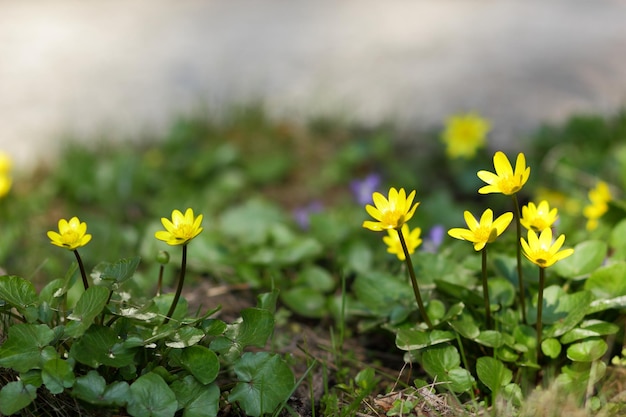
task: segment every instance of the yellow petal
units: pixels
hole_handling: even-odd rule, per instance
[[[513,170],[511,165],[508,159],[504,153],[500,151],[497,151],[494,156],[493,161],[497,176],[500,177],[513,176]]]

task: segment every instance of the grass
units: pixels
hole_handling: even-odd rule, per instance
[[[19,175],[10,194],[1,201],[0,266],[8,273],[26,277],[40,290],[52,279],[64,276],[73,259],[50,245],[44,233],[55,228],[58,219],[76,215],[87,222],[94,240],[80,252],[90,270],[98,263],[140,254],[142,263],[126,290],[136,298],[155,292],[159,266],[155,259],[159,250],[168,249],[152,239],[161,217],[168,217],[172,210],[193,207],[196,213],[204,213],[204,231],[189,248],[188,282],[183,294],[194,312],[222,304],[219,319],[236,319],[243,308],[255,305],[256,294],[275,288],[281,289],[280,301],[275,314],[276,330],[268,348],[285,356],[297,374],[297,387],[275,414],[287,416],[360,416],[589,415],[612,416],[624,411],[623,367],[613,366],[585,400],[563,389],[552,379],[542,373],[520,406],[504,395],[490,404],[487,387],[478,381],[470,391],[453,393],[418,365],[420,352],[398,349],[394,334],[417,317],[404,267],[386,253],[378,235],[362,230],[361,223],[368,215],[350,192],[351,182],[374,172],[382,177],[381,191],[392,185],[418,190],[418,216],[424,239],[435,224],[447,228],[461,226],[463,210],[482,211],[486,202],[474,192],[480,184],[475,171],[491,167],[492,150],[483,150],[473,160],[447,160],[437,132],[411,132],[419,141],[410,147],[390,125],[364,129],[328,120],[315,120],[306,125],[268,119],[259,107],[234,110],[227,118],[218,122],[201,118],[180,118],[164,137],[154,138],[133,147],[97,145],[88,149],[69,140],[57,164]],[[546,188],[558,193],[561,224],[571,246],[589,239],[609,240],[625,213],[621,198],[626,176],[626,147],[619,143],[626,131],[626,116],[620,113],[609,119],[578,115],[562,126],[545,126],[523,142],[534,181],[520,197],[527,202]],[[460,285],[473,286],[481,269],[469,246],[446,239],[435,254],[419,251],[414,257],[421,287],[435,295],[437,286],[430,276],[452,276]],[[617,194],[598,230],[586,232],[580,208],[596,179],[608,180]],[[624,310],[612,309],[593,316],[621,327],[611,336],[604,361],[618,355],[624,342]],[[55,415],[50,409],[84,407],[68,396],[44,396],[29,415]],[[166,290],[175,285],[177,257],[174,250],[164,284]],[[563,281],[558,274],[548,278],[572,288],[580,287],[580,280]],[[231,404],[221,409],[219,415],[243,415],[241,410]],[[489,201],[494,212],[506,210],[508,199]],[[293,214],[303,208],[309,223],[303,228]],[[494,245],[494,249],[505,251],[510,239]],[[483,348],[467,344],[468,356]],[[551,369],[566,365],[565,354]],[[378,275],[370,282],[362,278],[373,271]],[[4,381],[14,380],[15,374],[3,373]],[[490,263],[492,277],[502,272]],[[449,309],[451,299],[438,295]],[[578,211],[567,212],[578,201]]]

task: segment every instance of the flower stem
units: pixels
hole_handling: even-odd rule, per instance
[[[542,321],[543,299],[543,293],[545,282],[545,268],[540,267],[539,282],[539,288],[537,306],[537,320],[536,324],[537,344],[537,362],[539,362],[540,352],[541,352],[542,334]]]
[[[158,278],[157,289],[156,295],[159,296],[161,295],[162,286],[164,267],[165,266],[161,264],[160,266]]]
[[[418,305],[421,314],[429,329],[434,328],[428,316],[423,303],[419,289],[418,283],[416,279],[414,270],[409,252],[401,229],[396,229],[398,233],[400,242],[403,250],[413,289],[414,295]]]
[[[487,276],[487,245],[481,250],[482,256],[482,278],[483,294],[486,316],[486,327],[490,330],[492,326],[490,304],[488,287]]]
[[[83,283],[84,289],[87,290],[89,286],[87,281],[86,274],[82,260],[77,250],[76,249],[73,251],[77,260],[81,274],[82,279]]]
[[[181,270],[177,288],[175,295],[170,308],[163,323],[164,324],[168,323],[175,310],[181,294],[185,276],[186,270],[187,244],[182,245],[182,253]]]
[[[519,289],[520,305],[522,316],[523,323],[526,324],[527,323],[525,303],[525,292],[522,272],[521,253],[521,217],[518,198],[517,194],[513,194],[513,200],[514,204],[516,221],[517,239],[516,243],[517,253],[517,268]]]

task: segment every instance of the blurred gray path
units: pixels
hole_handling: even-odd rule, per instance
[[[558,121],[575,112],[613,113],[626,101],[626,2],[614,0],[497,1],[493,0],[433,1],[289,1],[109,0],[105,1],[59,0],[33,1],[0,0],[0,148],[11,153],[21,165],[52,158],[62,132],[93,137],[99,132],[113,140],[126,140],[143,131],[160,131],[176,116],[199,108],[218,109],[224,105],[255,100],[266,105],[271,114],[297,118],[327,113],[366,123],[389,119],[406,126],[436,127],[452,112],[475,110],[490,118],[495,128],[492,137],[497,146],[518,146],[521,134],[545,121]]]

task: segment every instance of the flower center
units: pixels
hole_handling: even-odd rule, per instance
[[[478,242],[485,242],[489,243],[494,241],[497,236],[496,230],[490,226],[481,225],[474,232],[475,237]]]
[[[404,215],[402,212],[395,210],[389,210],[382,213],[382,223],[383,223],[391,228],[397,228],[401,227],[404,223]]]
[[[62,236],[63,245],[69,247],[79,240],[80,236],[75,230],[67,230]]]
[[[521,189],[521,178],[517,178],[513,175],[507,176],[503,178],[498,182],[498,186],[502,192],[502,193],[506,195],[510,195],[515,193]]]

